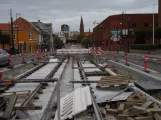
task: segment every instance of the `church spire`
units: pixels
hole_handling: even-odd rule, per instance
[[[82,16],[81,15],[80,27],[80,34],[83,35],[84,35],[84,25]]]

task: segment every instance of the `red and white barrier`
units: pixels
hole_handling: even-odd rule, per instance
[[[116,52],[114,52],[114,61],[116,62],[117,61]]]
[[[12,55],[10,54],[9,53],[8,62],[9,67],[13,66],[12,65]]]
[[[0,72],[0,80],[2,80],[2,78],[3,72]]]
[[[125,65],[129,65],[128,62],[128,55],[129,54],[125,53]]]
[[[52,55],[53,54],[53,50],[51,49],[50,51],[50,55]]]
[[[21,63],[23,64],[27,63],[25,61],[24,54],[25,53],[21,53]]]
[[[147,56],[145,54],[144,57],[144,71],[147,71],[147,58],[146,60]]]

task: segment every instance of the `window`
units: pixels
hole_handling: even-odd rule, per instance
[[[29,40],[32,40],[32,34],[33,33],[29,32]]]
[[[148,23],[144,23],[144,27],[149,27]]]
[[[136,27],[136,23],[132,23],[132,26],[133,28]]]
[[[15,41],[16,37],[16,34],[14,32],[13,34],[13,38]]]

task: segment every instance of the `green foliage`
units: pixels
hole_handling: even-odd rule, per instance
[[[79,35],[77,39],[78,43],[81,43],[81,40],[85,37],[83,35]]]
[[[147,30],[143,30],[137,31],[135,33],[136,39],[134,43],[135,44],[146,44],[146,40],[149,40],[152,36],[152,30],[150,29],[145,29]]]
[[[133,44],[132,46],[131,44],[131,49],[144,50],[155,50],[159,48],[159,46],[158,45],[150,44]]]
[[[92,46],[92,35],[88,35],[90,36],[81,36],[79,37],[82,45],[86,46],[84,47]]]
[[[62,40],[56,35],[54,35],[54,43],[57,49],[64,47],[62,46],[64,45]]]
[[[155,36],[159,41],[159,46],[161,43],[160,44],[161,35],[161,28],[157,28],[155,31]],[[160,46],[159,48],[161,48]]]
[[[10,44],[10,41],[11,39],[9,34],[3,34],[0,29],[0,44],[4,45],[3,46],[3,50],[4,48],[5,43],[6,44]]]

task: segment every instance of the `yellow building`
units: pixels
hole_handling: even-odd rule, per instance
[[[34,52],[36,51],[36,47],[38,44],[38,37],[39,31],[37,30],[36,29],[33,24],[29,22],[23,18],[19,17],[18,19],[13,22],[14,31],[13,35],[14,43],[15,48],[18,49],[18,43],[19,45],[19,49],[22,53],[23,51],[26,52]],[[9,24],[2,24],[4,23],[0,24],[0,29],[2,32],[3,33],[12,35],[11,34],[11,25]],[[12,47],[9,45],[5,45],[6,48],[4,49],[9,49]]]

